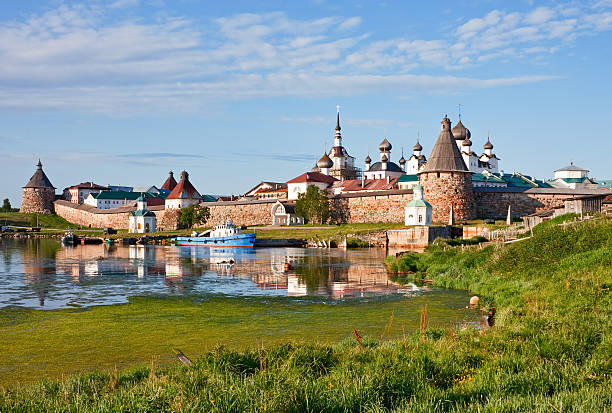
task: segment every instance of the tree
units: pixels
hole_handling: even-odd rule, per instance
[[[208,207],[199,205],[194,205],[189,207],[188,207],[181,210],[181,214],[179,218],[179,222],[182,227],[191,228],[197,225],[201,225],[206,223],[210,217],[210,212]]]
[[[11,212],[12,210],[12,208],[10,202],[8,198],[4,199],[2,207],[0,209],[1,212]]]
[[[310,221],[322,224],[327,222],[330,213],[329,202],[326,190],[319,190],[319,188],[314,185],[309,185],[305,193],[299,194],[296,202],[295,209],[296,214],[302,216],[308,223]]]

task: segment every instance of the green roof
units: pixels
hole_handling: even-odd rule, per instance
[[[400,176],[396,182],[418,182],[419,180],[419,176],[415,174],[409,175],[405,174],[401,176]]]
[[[543,188],[552,188],[549,184],[540,180],[535,179],[530,176],[526,175],[518,174],[504,174],[500,176],[507,184],[508,187],[513,187],[532,188],[536,187]]]
[[[569,183],[580,183],[584,182],[587,178],[585,177],[581,177],[583,178],[561,178],[564,182]]]
[[[138,192],[116,191],[105,191],[95,194],[91,194],[94,199],[101,200],[131,200],[136,201],[142,194],[148,198],[158,198],[165,199],[167,195],[163,194],[157,194],[149,192],[143,192],[145,193]]]
[[[205,194],[203,194],[202,197],[203,202],[213,202],[217,201],[217,198],[213,196]]]
[[[145,210],[137,210],[132,212],[131,215],[134,216],[143,216],[147,217],[148,216],[153,216],[154,218],[155,214],[154,213],[148,210],[144,209]]]
[[[408,202],[407,206],[412,207],[431,207],[431,204],[426,201],[422,200],[413,200],[409,202]]]
[[[608,189],[606,188],[612,188],[612,180],[601,180],[597,182],[598,186],[597,185],[598,190],[600,188]]]
[[[479,174],[477,173],[472,175],[472,181],[479,182],[490,182],[501,183],[505,183],[505,181],[501,178],[495,175],[489,175]]]

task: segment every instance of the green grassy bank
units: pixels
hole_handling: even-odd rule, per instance
[[[333,238],[337,239],[348,234],[360,235],[375,232],[401,228],[405,226],[403,223],[356,223],[352,224],[330,225],[303,225],[279,228],[253,227],[248,231],[254,230],[259,238],[269,238],[284,239],[288,238],[307,239],[316,238],[328,240]]]
[[[481,296],[481,305],[497,307],[496,327],[480,331],[473,329],[429,329],[398,339],[379,341],[378,337],[358,341],[350,337],[335,344],[282,344],[259,347],[254,345],[242,351],[219,348],[205,353],[193,366],[137,367],[117,373],[101,372],[70,377],[56,382],[45,382],[0,392],[0,410],[44,411],[49,410],[84,411],[292,411],[380,411],[415,412],[455,411],[502,412],[595,412],[612,411],[612,304],[610,294],[612,283],[612,219],[601,217],[582,223],[558,227],[554,221],[535,228],[533,237],[507,246],[471,247],[466,251],[433,247],[420,256],[409,255],[389,264],[392,269],[412,268],[438,285],[471,290]]]
[[[14,308],[0,310],[0,352],[2,359],[0,366],[0,385],[35,382],[43,378],[59,378],[66,374],[118,367],[122,369],[138,363],[147,363],[154,359],[163,364],[175,362],[172,347],[178,347],[195,358],[221,344],[233,350],[241,350],[261,344],[267,346],[290,341],[306,343],[321,343],[330,344],[351,336],[352,330],[356,329],[364,335],[380,336],[392,314],[395,320],[385,337],[401,337],[403,329],[410,333],[419,328],[419,310],[428,303],[433,327],[444,327],[450,323],[478,318],[474,312],[463,309],[470,297],[462,291],[432,291],[426,294],[406,299],[399,297],[390,298],[376,297],[365,300],[343,300],[332,303],[318,299],[276,297],[258,298],[228,297],[221,295],[204,298],[155,298],[135,297],[125,304],[49,311]]]

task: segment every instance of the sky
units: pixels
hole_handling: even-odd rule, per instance
[[[612,59],[612,0],[555,1],[433,0],[427,2],[306,0],[302,2],[270,1],[124,0],[3,2],[0,13],[0,198],[9,198],[14,207],[20,205],[22,188],[34,172],[38,158],[57,190],[88,180],[102,185],[161,186],[170,171],[188,170],[192,182],[202,194],[242,194],[262,180],[285,182],[310,169],[333,142],[336,106],[340,105],[343,143],[361,168],[366,154],[377,156],[377,146],[385,136],[393,144],[392,161],[411,151],[418,135],[428,156],[439,133],[441,120],[447,113],[454,125],[460,103],[462,122],[472,131],[473,150],[480,154],[489,134],[504,173],[520,172],[541,179],[552,178],[553,171],[572,162],[591,171],[595,179],[612,179],[609,159],[612,147],[608,125],[611,89],[609,76]]]

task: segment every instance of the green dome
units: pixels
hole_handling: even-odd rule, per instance
[[[426,201],[422,200],[413,200],[409,202],[408,201],[407,207],[430,207],[431,209],[431,204]]]

